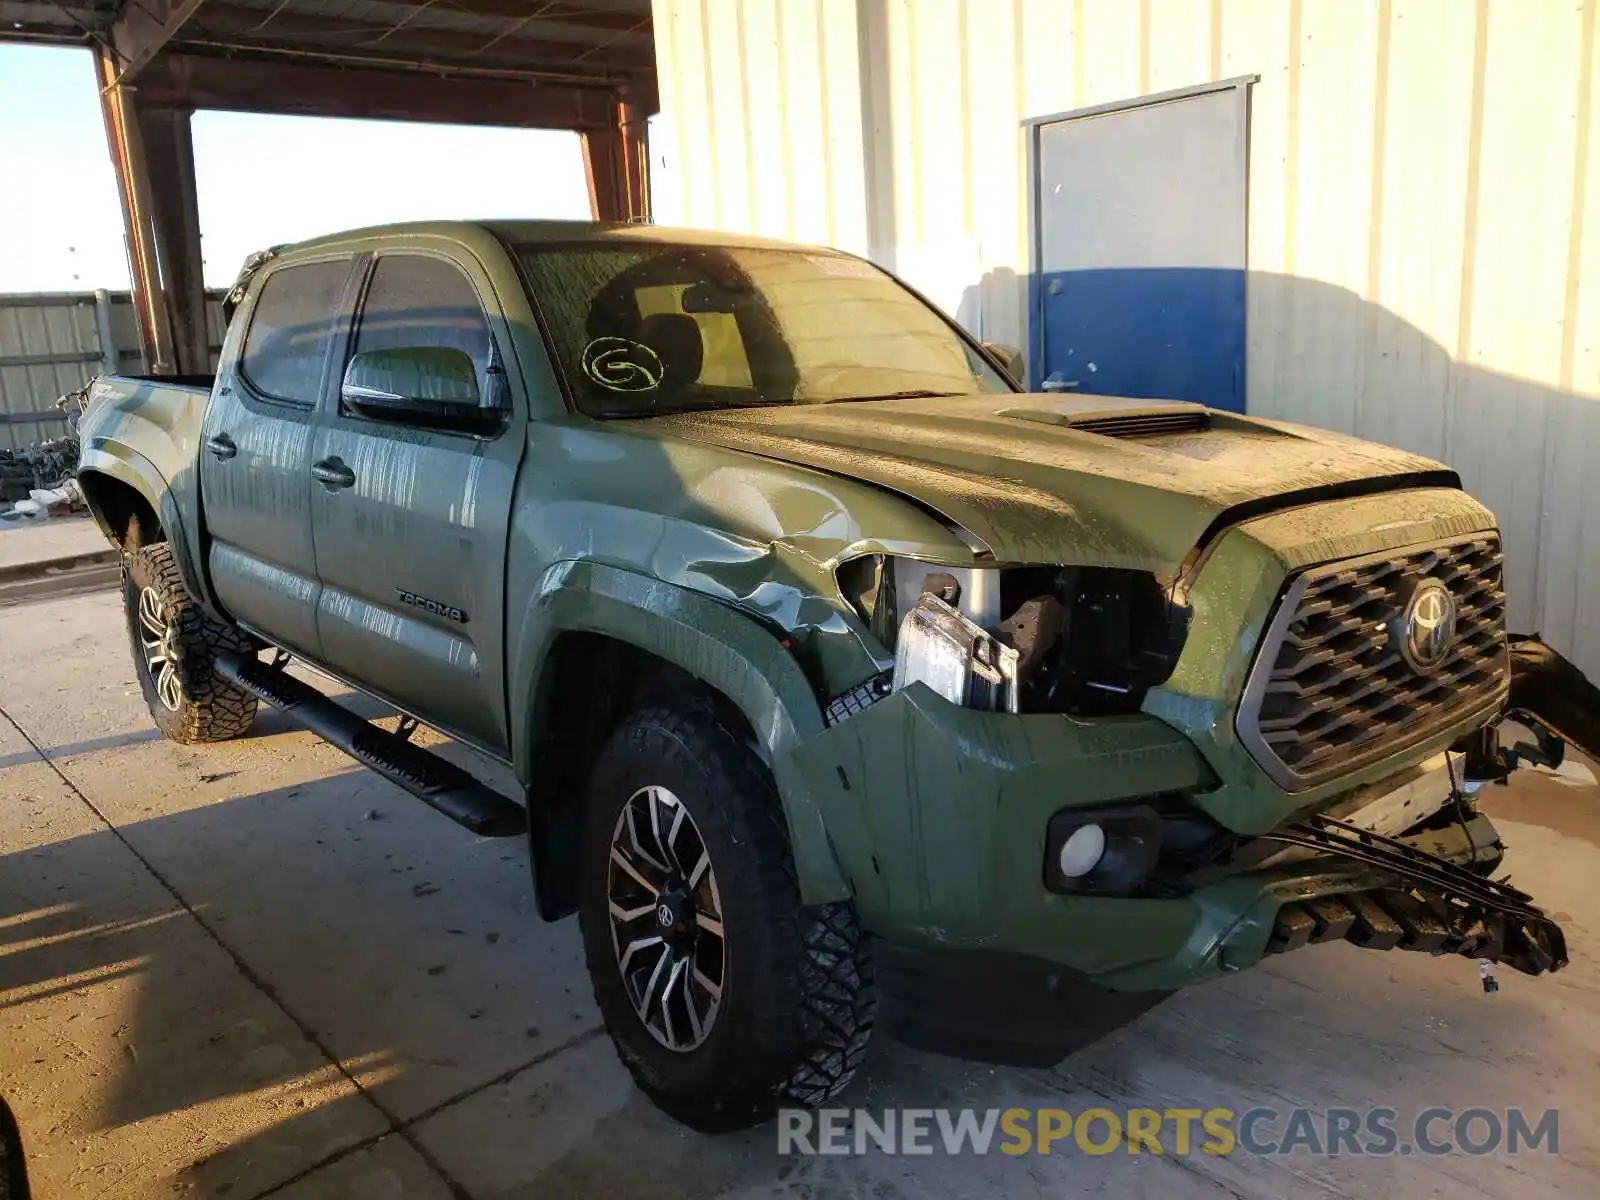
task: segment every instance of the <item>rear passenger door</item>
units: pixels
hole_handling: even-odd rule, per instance
[[[491,436],[450,432],[398,417],[363,415],[343,404],[334,386],[313,449],[312,527],[322,590],[316,613],[322,660],[329,668],[437,727],[498,754],[509,748],[505,719],[503,592],[510,502],[524,440],[524,405],[515,388],[505,424]],[[473,360],[483,396],[502,383],[506,333],[491,326],[490,283],[474,260],[409,250],[380,253],[370,265],[352,336],[336,376],[354,354],[425,347],[459,348]]]
[[[244,330],[238,352],[225,356],[203,424],[199,460],[202,505],[210,538],[209,567],[219,602],[232,616],[285,647],[315,659],[319,653],[315,616],[318,586],[311,523],[311,452],[319,401],[329,381],[331,344],[345,317],[352,256],[347,254],[271,267],[237,319]]]

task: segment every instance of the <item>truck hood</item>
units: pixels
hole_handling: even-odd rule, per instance
[[[1455,473],[1424,457],[1331,432],[1217,411],[1186,403],[1053,394],[1006,394],[969,397],[903,399],[719,410],[663,416],[640,422],[663,434],[851,477],[901,494],[968,530],[1004,563],[1071,563],[1147,570],[1167,582],[1174,578],[1192,551],[1230,521],[1319,499],[1414,486],[1460,486]]]

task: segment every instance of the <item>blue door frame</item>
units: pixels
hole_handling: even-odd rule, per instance
[[[1051,376],[1087,393],[1190,400],[1241,413],[1245,407],[1245,319],[1249,90],[1255,75],[1027,120],[1029,227],[1029,386],[1039,390]]]

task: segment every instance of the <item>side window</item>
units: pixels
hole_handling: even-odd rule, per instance
[[[735,315],[724,312],[697,312],[689,314],[699,328],[704,354],[697,382],[705,386],[750,389],[753,385],[743,339]],[[641,317],[663,314],[680,314],[684,312],[682,299],[686,284],[641,286],[635,294]]]
[[[420,255],[394,254],[379,257],[368,285],[351,353],[426,347],[458,348],[471,358],[477,369],[480,395],[487,390],[492,344],[487,322],[470,280],[456,267],[441,259]]]
[[[316,404],[331,337],[338,320],[340,299],[349,271],[350,259],[345,259],[279,267],[266,278],[254,308],[239,362],[243,375],[255,390],[273,398],[308,405]]]

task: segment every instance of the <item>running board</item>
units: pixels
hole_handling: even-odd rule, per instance
[[[215,672],[266,703],[459,824],[484,837],[518,836],[526,831],[526,815],[521,806],[483,784],[452,763],[398,735],[366,721],[302,681],[287,674],[282,665],[265,663],[230,650],[216,654]]]

